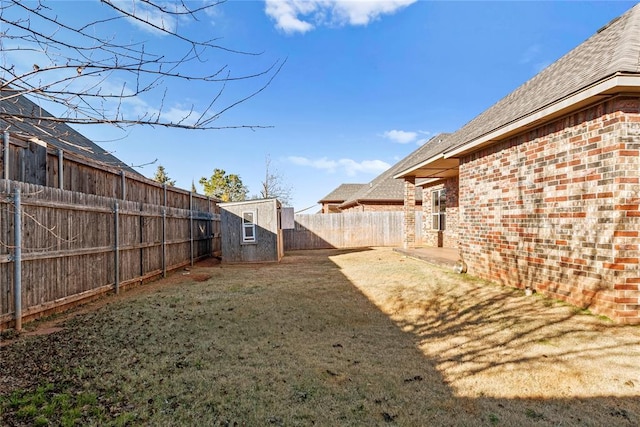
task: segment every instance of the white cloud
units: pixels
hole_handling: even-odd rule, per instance
[[[419,130],[418,133],[424,137],[419,138],[419,139],[415,142],[417,146],[421,146],[423,145],[431,139],[435,133],[433,133],[429,131]]]
[[[534,65],[534,69],[536,73],[539,73],[553,63],[553,61],[552,61],[546,60],[548,61],[541,61],[535,64]]]
[[[364,173],[377,175],[388,169],[390,165],[384,161],[378,160],[364,160],[360,162],[350,159],[345,158],[336,160],[329,159],[325,157],[318,159],[309,159],[305,157],[291,156],[287,159],[292,163],[301,166],[305,166],[325,171],[329,173],[334,173],[340,170],[348,176],[353,176],[359,173]]]
[[[541,50],[541,46],[539,44],[535,44],[530,46],[525,50],[524,50],[521,56],[519,63],[522,64],[527,64],[533,62],[540,54]]]
[[[297,32],[304,33],[314,28],[312,24],[298,19],[298,15],[305,15],[311,13],[315,10],[315,1],[287,0],[265,0],[265,13],[276,21],[276,27],[287,33],[293,33]]]
[[[553,62],[547,59],[541,58],[543,54],[542,46],[538,44],[533,44],[522,53],[519,63],[525,65],[531,65],[535,73],[539,73]]]
[[[387,139],[389,139],[397,143],[404,144],[409,143],[415,141],[418,136],[418,132],[414,132],[399,130],[391,130],[383,133],[382,136]]]
[[[265,13],[276,21],[276,27],[289,34],[298,32],[303,33],[310,31],[319,25],[366,25],[386,14],[392,14],[418,0],[265,0]]]

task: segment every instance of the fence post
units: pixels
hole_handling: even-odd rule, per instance
[[[144,237],[144,229],[145,217],[143,216],[144,210],[144,203],[140,201],[139,205],[140,213],[139,221],[140,233],[140,249],[139,253],[140,259],[140,276],[143,277],[145,273],[144,268],[144,242],[145,244]]]
[[[126,180],[125,171],[123,170],[120,171],[121,179],[121,198],[122,200],[126,200]]]
[[[58,149],[58,186],[59,190],[64,188],[64,153],[62,149]]]
[[[18,151],[19,171],[17,180],[24,182],[26,181],[25,178],[26,173],[25,162],[25,153],[26,149],[24,148],[19,148]]]
[[[165,183],[162,184],[163,188],[163,206],[166,207],[167,207],[167,184]]]
[[[114,248],[115,272],[115,278],[114,283],[116,295],[119,293],[119,280],[120,274],[119,269],[120,265],[119,248],[119,205],[117,201],[115,201],[114,212],[114,233],[115,237]]]
[[[213,256],[213,217],[211,213],[211,201],[209,196],[207,196],[207,211],[208,213],[207,230],[208,252],[208,256]]]
[[[9,180],[9,140],[10,135],[8,131],[4,131],[6,132],[3,132],[3,157],[4,179]]]
[[[163,278],[166,278],[167,274],[166,251],[166,208],[163,208],[162,213],[162,270]]]
[[[21,236],[21,230],[22,226],[21,221],[21,201],[20,188],[16,188],[14,195],[14,279],[15,314],[15,331],[21,331],[22,327],[22,293],[21,280],[22,276],[21,269],[21,249],[22,245]]]
[[[194,244],[193,221],[193,194],[191,191],[189,194],[189,207],[190,211],[189,218],[190,234],[189,232],[190,238],[190,265],[193,266],[194,264]]]

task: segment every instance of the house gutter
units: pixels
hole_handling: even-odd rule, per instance
[[[443,153],[441,153],[428,159],[420,163],[393,176],[394,179],[397,179],[402,178],[423,167],[438,160],[443,159],[445,158]]]
[[[567,112],[577,105],[585,106],[598,97],[609,97],[626,91],[633,92],[640,92],[640,75],[631,73],[617,73],[560,100],[498,128],[448,151],[443,152],[409,168],[404,170],[393,176],[394,179],[401,179],[422,168],[439,160],[456,158],[503,139],[505,135],[529,127],[535,126],[551,116],[558,116]]]

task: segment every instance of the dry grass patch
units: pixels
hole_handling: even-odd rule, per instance
[[[0,349],[0,414],[3,424],[164,425],[452,425],[632,425],[639,423],[638,378],[638,328],[618,327],[589,316],[577,315],[568,307],[544,304],[540,298],[524,298],[519,292],[462,278],[384,249],[354,251],[314,251],[289,253],[280,264],[218,266],[208,264],[100,303],[61,324],[65,329],[52,334],[26,336]]]

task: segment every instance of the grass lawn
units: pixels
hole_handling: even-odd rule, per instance
[[[515,426],[539,425],[634,426],[640,425],[640,327],[618,325],[563,304],[452,273],[403,256],[385,248],[355,250],[302,251],[289,253],[280,264],[222,265],[206,262],[162,280],[102,299],[63,316],[26,326],[35,330],[10,340],[7,335],[0,349],[0,425],[220,425],[227,426],[388,425]]]

